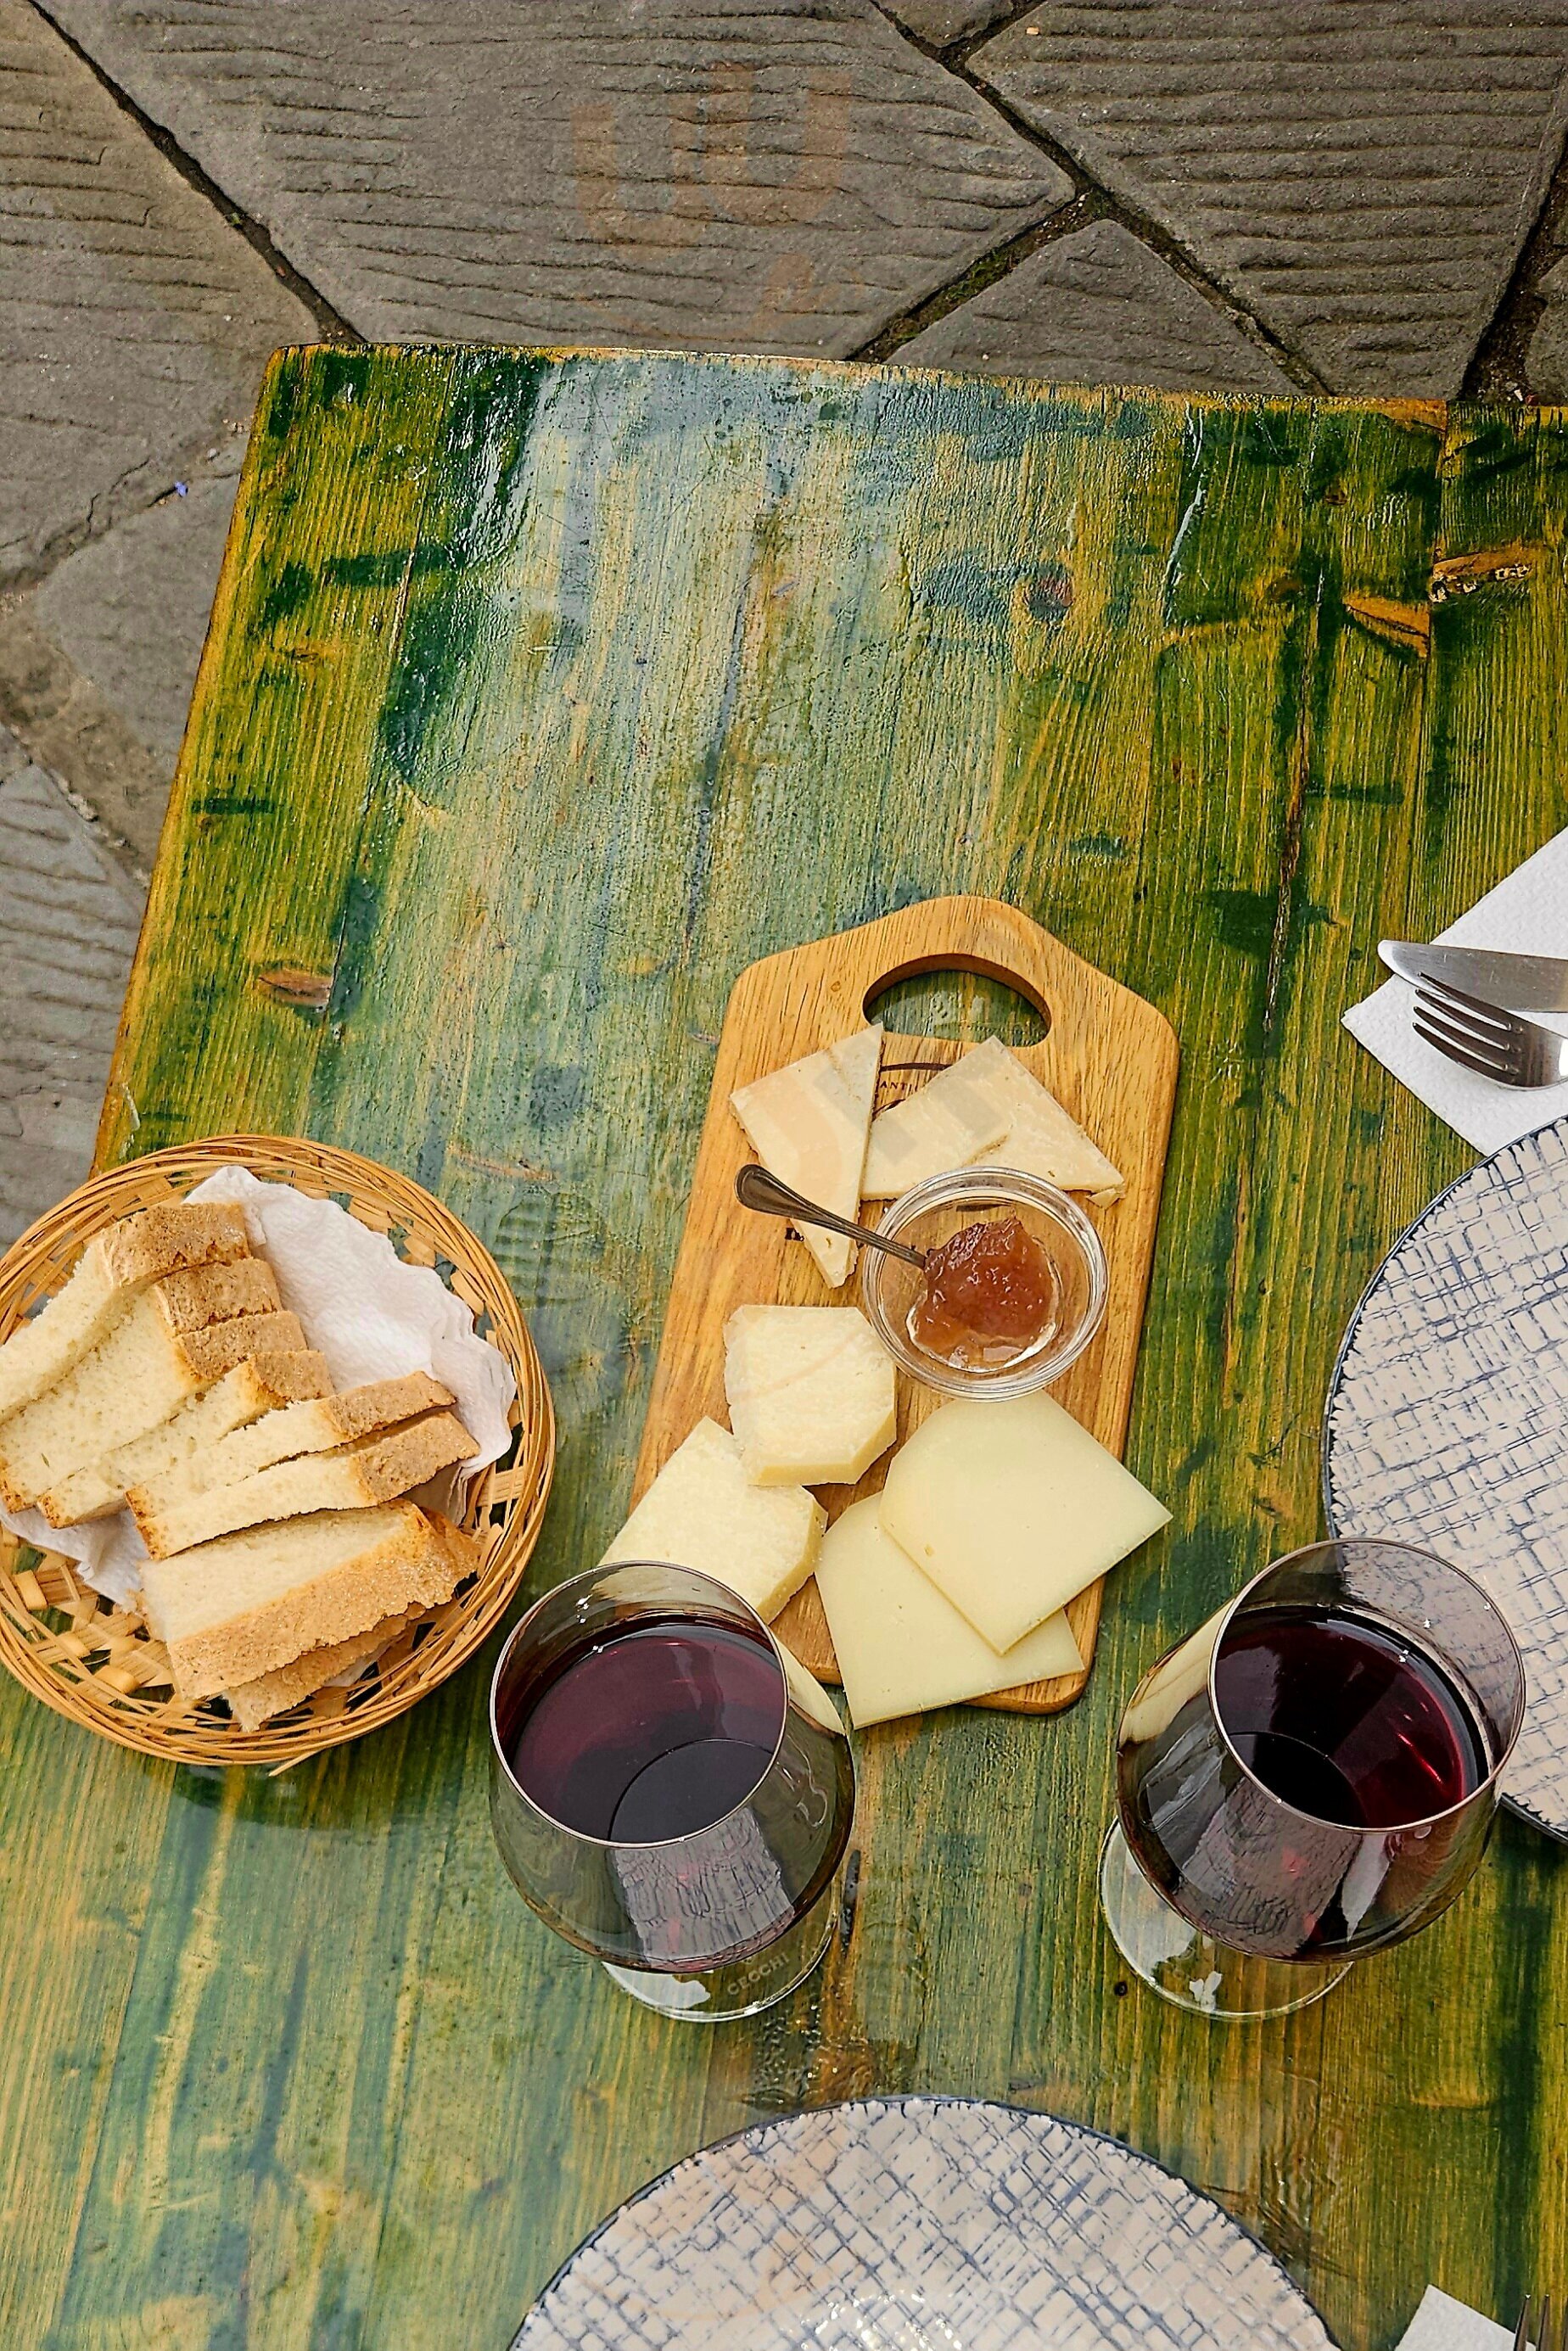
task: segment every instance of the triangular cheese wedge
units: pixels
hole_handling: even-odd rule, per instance
[[[1054,1613],[1004,1655],[994,1650],[880,1524],[878,1496],[852,1503],[826,1532],[816,1565],[816,1578],[852,1720],[857,1728],[976,1698],[1024,1683],[1082,1673],[1083,1662],[1064,1612]]]
[[[968,1072],[975,1054],[967,1054],[909,1097],[880,1113],[873,1125],[863,1172],[863,1196],[869,1198],[898,1197],[920,1181],[970,1164],[983,1155],[991,1158],[1005,1132],[1009,1114],[983,1085],[973,1084]]]
[[[876,1024],[736,1091],[730,1097],[735,1113],[766,1169],[808,1198],[848,1219],[856,1218],[881,1059],[883,1029]],[[855,1245],[844,1238],[808,1227],[800,1233],[831,1288],[841,1287],[852,1267]]]
[[[1125,1187],[1124,1176],[1051,1093],[1000,1040],[992,1037],[966,1058],[968,1065],[984,1085],[989,1099],[1009,1114],[1009,1125],[999,1143],[985,1151],[984,1160],[1033,1174],[1064,1190],[1086,1192],[1101,1202],[1116,1199]]]
[[[973,1049],[907,1100],[881,1113],[873,1123],[863,1175],[863,1193],[868,1199],[896,1196],[933,1175],[979,1163],[1018,1168],[1069,1190],[1084,1190],[1102,1201],[1115,1199],[1125,1186],[1120,1172],[1057,1100],[1000,1040],[993,1037]]]
[[[709,1575],[739,1594],[767,1621],[771,1621],[814,1571],[826,1522],[825,1510],[800,1484],[763,1488],[747,1478],[738,1440],[710,1418],[703,1418],[667,1460],[608,1549],[600,1563],[668,1562]]]

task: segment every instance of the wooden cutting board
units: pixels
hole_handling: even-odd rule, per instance
[[[920,903],[856,929],[788,950],[749,966],[737,979],[727,1008],[632,1494],[639,1499],[668,1457],[705,1414],[728,1426],[724,1384],[724,1324],[743,1303],[856,1303],[859,1277],[830,1292],[807,1250],[782,1222],[744,1210],[734,1196],[735,1176],[753,1155],[728,1102],[734,1089],[861,1029],[872,1000],[894,981],[943,968],[977,973],[1009,985],[1046,1020],[1048,1034],[1019,1057],[1082,1124],[1126,1176],[1124,1196],[1105,1208],[1083,1203],[1103,1240],[1109,1267],[1108,1309],[1101,1333],[1052,1394],[1118,1458],[1124,1450],[1179,1062],[1176,1034],[1157,1009],[1081,959],[1015,907],[996,900],[956,895]],[[904,1099],[965,1049],[950,1041],[887,1034],[876,1106]],[[773,1629],[821,1679],[840,1678],[814,1579],[789,1604]],[[1086,1686],[1084,1673],[1022,1686],[977,1702],[1014,1711],[1044,1714],[1069,1706]],[[944,1399],[899,1373],[899,1443]],[[1103,1588],[1096,1583],[1068,1611],[1082,1656],[1092,1661]],[[891,1451],[855,1486],[821,1489],[830,1519],[883,1483]],[[867,1204],[867,1221],[876,1222],[881,1204]]]

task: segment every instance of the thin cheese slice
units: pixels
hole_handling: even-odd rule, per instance
[[[604,1554],[601,1566],[630,1561],[664,1562],[710,1575],[741,1595],[765,1622],[772,1619],[812,1573],[825,1527],[825,1512],[814,1498],[800,1486],[761,1488],[747,1479],[737,1438],[710,1419],[702,1420],[666,1463]]]
[[[854,1307],[747,1306],[737,1310],[726,1325],[726,1385],[732,1426],[749,1479],[765,1487],[854,1482],[895,1437],[895,1368],[862,1312]]]
[[[915,1432],[890,1465],[881,1506],[881,1524],[993,1648],[1003,1653],[1170,1520],[1170,1512],[1058,1404],[1039,1393],[1005,1400],[956,1398],[945,1404]]]
[[[856,1728],[971,1699],[1020,1684],[1080,1673],[1083,1663],[1065,1614],[1058,1612],[1028,1635],[1008,1654],[999,1657],[880,1525],[878,1497],[853,1503],[827,1531],[815,1573],[852,1720]]]
[[[813,1202],[852,1220],[857,1217],[881,1057],[883,1031],[878,1024],[732,1092],[732,1107],[765,1168]],[[800,1233],[831,1288],[841,1287],[853,1264],[854,1244],[843,1237],[806,1227]]]
[[[906,1101],[880,1114],[873,1125],[862,1188],[866,1198],[894,1196],[932,1175],[980,1163],[1017,1168],[1067,1189],[1085,1191],[1101,1202],[1117,1198],[1124,1187],[1124,1177],[1060,1102],[1000,1040],[993,1037],[981,1043]]]
[[[974,1055],[968,1053],[907,1099],[881,1113],[873,1123],[863,1171],[862,1196],[868,1198],[894,1197],[930,1176],[969,1165],[999,1143],[1007,1128],[1009,1113],[968,1076]]]
[[[1064,1190],[1086,1192],[1102,1203],[1118,1198],[1125,1186],[1121,1172],[1051,1093],[999,1040],[993,1037],[976,1048],[963,1064],[998,1108],[1007,1113],[1009,1124],[998,1143],[983,1153],[985,1161],[1031,1173]]]

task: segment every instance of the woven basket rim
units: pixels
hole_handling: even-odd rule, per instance
[[[287,1182],[318,1196],[333,1196],[370,1229],[402,1236],[405,1260],[431,1266],[472,1311],[515,1374],[516,1456],[505,1469],[494,1466],[476,1480],[465,1523],[479,1535],[485,1555],[475,1579],[444,1607],[425,1612],[378,1665],[375,1683],[303,1703],[306,1708],[248,1733],[221,1716],[123,1689],[89,1659],[108,1652],[90,1628],[107,1624],[111,1604],[90,1595],[77,1578],[50,1570],[51,1588],[77,1586],[82,1601],[52,1604],[71,1621],[61,1635],[27,1601],[18,1541],[0,1527],[0,1662],[31,1695],[87,1730],[136,1751],[172,1761],[284,1769],[395,1720],[456,1672],[499,1623],[519,1587],[538,1540],[554,1472],[555,1421],[549,1384],[523,1313],[492,1255],[455,1213],[413,1180],[352,1150],[303,1137],[233,1131],[161,1149],[94,1175],[32,1224],[0,1258],[0,1341],[9,1334],[37,1299],[57,1289],[92,1235],[139,1208],[183,1194],[225,1164],[245,1166],[262,1180]]]

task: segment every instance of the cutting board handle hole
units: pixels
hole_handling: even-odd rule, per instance
[[[993,1033],[1011,1047],[1026,1047],[1040,1042],[1051,1027],[1051,1008],[1043,998],[1021,977],[984,958],[967,958],[951,952],[912,959],[877,979],[866,991],[862,1007],[867,1020],[881,1021],[894,1033],[973,1042]]]

